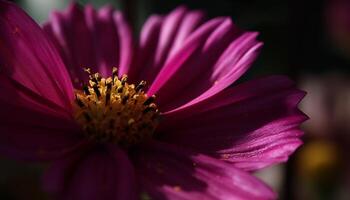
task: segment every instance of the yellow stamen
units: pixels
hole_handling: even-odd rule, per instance
[[[115,142],[123,146],[128,146],[136,144],[145,139],[152,137],[154,131],[158,124],[159,112],[157,106],[154,102],[155,96],[148,97],[143,90],[146,81],[141,81],[137,86],[127,83],[127,76],[124,74],[120,80],[117,76],[117,69],[113,68],[112,77],[102,78],[99,73],[91,74],[91,69],[84,69],[89,75],[89,84],[83,86],[83,89],[75,91],[76,99],[74,104],[75,114],[75,118],[82,126],[87,137],[93,140],[101,142]]]

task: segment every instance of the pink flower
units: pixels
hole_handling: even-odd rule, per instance
[[[73,3],[66,11],[52,13],[50,20],[41,28],[26,14],[14,4],[0,0],[0,82],[1,100],[0,127],[0,153],[18,159],[36,161],[52,161],[44,177],[44,189],[61,199],[81,199],[86,200],[109,199],[276,199],[274,192],[248,172],[281,162],[285,162],[290,154],[301,144],[300,137],[302,133],[298,126],[307,118],[296,106],[305,94],[294,87],[294,83],[284,76],[272,76],[255,80],[230,87],[249,67],[257,55],[262,44],[256,40],[257,33],[240,31],[229,18],[219,17],[206,21],[201,11],[190,11],[181,6],[165,16],[152,15],[142,28],[139,40],[134,43],[131,31],[122,14],[107,6],[96,11],[90,6],[80,8]]]

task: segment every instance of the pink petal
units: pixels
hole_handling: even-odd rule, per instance
[[[120,58],[119,65],[117,66],[119,69],[119,76],[121,76],[129,73],[131,63],[132,61],[134,48],[133,50],[133,35],[130,27],[126,21],[125,17],[124,16],[121,12],[118,12],[114,14],[115,25],[118,29],[117,28],[119,39],[120,37]]]
[[[53,160],[66,154],[81,148],[86,144],[86,141],[80,137],[79,132],[75,129],[76,127],[71,122],[31,111],[20,107],[6,105],[4,111],[8,113],[10,110],[18,115],[22,116],[30,120],[27,121],[19,120],[15,120],[15,116],[0,114],[0,119],[2,122],[0,129],[0,153],[3,155],[22,160]],[[54,124],[52,120],[56,120]]]
[[[2,154],[20,159],[41,160],[54,159],[78,148],[84,142],[80,135],[80,129],[75,123],[70,114],[60,107],[44,98],[10,78],[0,74],[0,93],[5,95],[0,95],[0,103],[2,106],[0,114],[0,151]]]
[[[194,153],[190,151],[163,143],[154,142],[142,148],[139,153],[135,158],[136,171],[137,171],[141,185],[141,195],[151,197],[151,199],[188,200],[197,199],[210,200],[243,199],[276,199],[275,194],[265,185],[253,176],[245,172],[240,170],[225,162],[203,155]]]
[[[193,84],[187,85],[186,90],[182,94],[183,97],[179,98],[172,98],[176,101],[169,103],[174,111],[175,110],[182,109],[200,102],[218,93],[226,88],[236,81],[238,78],[248,70],[250,66],[257,56],[262,43],[257,42],[256,39],[257,34],[248,32],[241,35],[232,41],[222,54],[217,58],[216,63],[212,65],[210,69],[206,70],[196,70],[202,72],[196,77],[198,77]],[[166,86],[163,90],[167,90]]]
[[[308,118],[298,110],[297,105],[306,93],[296,90],[292,81],[285,77],[281,76],[271,76],[242,84],[228,89],[202,102],[187,108],[165,114],[162,126],[159,131],[164,133],[164,140],[180,145],[195,149],[197,151],[206,154],[231,162],[237,167],[247,170],[255,170],[273,164],[286,161],[288,157],[301,144],[300,137],[303,133],[299,128],[300,124]]]
[[[6,105],[8,106],[4,109],[7,113],[10,109],[20,115],[31,120],[28,121],[16,121],[14,116],[0,114],[0,119],[2,122],[0,129],[0,153],[3,155],[22,160],[53,160],[63,156],[71,152],[82,148],[87,144],[85,140],[80,137],[74,126],[71,122],[62,120],[39,113],[33,112],[24,108]],[[51,120],[57,120],[55,125]],[[60,123],[61,127],[57,128]]]
[[[44,113],[48,115],[69,120],[71,119],[71,112],[66,110],[49,100],[42,96],[41,96],[30,89],[26,87],[20,83],[3,74],[0,74],[0,93],[5,95],[0,95],[0,101],[4,104],[9,104],[13,106],[23,107],[30,110]],[[6,115],[17,114],[14,112],[6,113],[5,111],[1,113]],[[26,119],[20,116],[17,116],[16,119],[30,120],[31,119]]]
[[[79,163],[82,156],[86,153],[88,149],[84,149],[81,151],[77,151],[66,156],[60,159],[53,161],[45,172],[43,176],[42,177],[42,187],[44,191],[50,194],[57,194],[61,193],[65,190],[67,179],[69,174],[68,172],[76,167],[77,163]]]
[[[147,93],[149,95],[156,94],[158,102],[163,112],[179,109],[198,103],[218,93],[230,85],[240,77],[249,67],[256,57],[262,44],[256,40],[257,33],[243,33],[234,25],[230,19],[224,19],[220,18],[212,20],[203,24],[203,14],[199,12],[188,12],[184,8],[180,7],[167,16],[164,21],[158,17],[152,17],[146,24],[144,29],[146,34],[142,35],[141,42],[141,53],[145,51],[142,47],[142,41],[148,41],[148,49],[147,56],[142,57],[135,67],[139,69],[141,73],[140,78],[152,83]],[[153,37],[153,40],[147,37]]]
[[[157,45],[160,32],[161,25],[163,20],[161,16],[153,15],[147,19],[142,28],[140,35],[139,45],[138,48],[136,58],[128,74],[130,79],[136,82],[141,79],[141,74],[148,73],[147,71],[151,70],[151,66],[154,62],[154,53]],[[142,79],[144,79],[145,75]]]
[[[200,11],[191,11],[186,13],[181,24],[180,24],[178,32],[176,36],[174,37],[174,41],[169,53],[167,57],[168,59],[167,61],[172,57],[174,53],[176,53],[190,34],[204,22],[204,13]]]
[[[192,105],[212,96],[218,93],[229,86],[233,83],[245,73],[249,68],[252,63],[256,58],[262,45],[262,43],[256,41],[257,33],[245,33],[237,39],[231,43],[229,47],[225,51],[218,60],[214,67],[213,73],[209,72],[208,71],[207,76],[202,76],[199,82],[203,84],[196,84],[195,87],[196,91],[198,90],[202,91],[207,90],[198,97],[187,104],[184,107]],[[210,81],[208,83],[207,79],[208,77]]]
[[[75,87],[80,87],[80,80],[86,81],[88,77],[82,68],[89,67],[95,71],[99,70],[98,69],[96,58],[96,49],[93,42],[93,35],[90,31],[86,22],[85,17],[84,11],[76,4],[71,4],[66,12],[62,13],[58,12],[53,12],[50,16],[50,20],[46,22],[43,28],[56,44],[62,56],[71,76],[74,81]]]
[[[158,91],[172,76],[195,52],[205,41],[212,31],[214,31],[220,24],[224,23],[225,19],[221,18],[214,18],[201,26],[189,36],[183,44],[180,50],[178,50],[176,54],[170,58],[171,60],[167,62],[167,64],[163,67],[161,69],[151,86],[148,92],[149,95],[152,95],[158,92]]]
[[[156,69],[158,69],[164,63],[171,48],[175,38],[177,34],[177,30],[179,27],[183,19],[186,12],[186,8],[182,7],[178,7],[165,18],[160,31],[159,41],[157,47],[155,54],[155,61],[153,66],[152,67]]]
[[[199,11],[193,11],[189,12],[185,7],[179,7],[164,17],[154,15],[149,18],[144,25],[141,31],[139,49],[137,55],[137,60],[133,66],[139,70],[133,70],[135,75],[133,76],[135,80],[145,80],[151,84],[158,73],[164,66],[181,45],[198,26],[202,24],[204,14]]]
[[[142,62],[146,64],[143,68],[142,73],[147,81],[153,81],[147,93],[149,95],[157,94],[158,98],[158,103],[163,112],[179,109],[198,103],[218,93],[230,85],[240,77],[249,67],[256,57],[262,44],[256,40],[257,33],[243,33],[234,25],[230,19],[224,19],[220,18],[212,20],[202,24],[203,14],[198,12],[194,12],[184,15],[183,8],[179,8],[170,15],[172,20],[177,22],[169,25],[173,30],[174,26],[178,26],[179,34],[167,34],[167,42],[163,45],[153,41],[157,39],[149,39],[149,44],[153,43],[151,52],[156,52],[155,54],[149,53],[147,55],[148,62]],[[160,18],[150,18],[151,26],[146,26],[146,28],[153,27],[154,34],[149,34],[149,37],[161,37],[162,25],[159,29]],[[159,45],[167,54],[160,54],[165,56],[159,56]],[[163,32],[167,32],[170,28]],[[177,23],[182,20],[182,23]]]
[[[186,60],[182,65],[176,65],[179,67],[175,73],[171,76],[168,76],[169,80],[165,81],[157,93],[160,99],[159,103],[161,108],[165,111],[170,110],[175,107],[175,108],[191,100],[203,92],[202,91],[194,92],[191,88],[198,84],[204,84],[203,81],[199,81],[200,76],[202,76],[208,72],[206,71],[212,71],[212,67],[228,45],[234,38],[238,37],[238,32],[236,27],[232,23],[231,19],[227,19],[218,26],[208,35],[204,36],[204,40],[200,44],[200,45],[193,55]],[[177,62],[180,60],[176,59],[173,61]],[[178,52],[184,52],[184,50]]]
[[[102,73],[105,76],[110,75],[113,67],[117,67],[120,73],[127,73],[130,67],[133,50],[133,44],[131,30],[124,17],[119,11],[114,11],[112,7],[106,6],[96,11],[91,5],[86,5],[83,11],[78,5],[72,3],[70,7],[64,12],[58,12],[52,13],[50,20],[43,26],[46,31],[57,43],[60,48],[66,63],[70,70],[72,77],[77,80],[76,86],[80,86],[81,82],[86,81],[87,76],[83,71],[83,67],[89,67],[94,71]]]
[[[94,11],[88,12],[87,16],[88,26],[93,35],[93,42],[96,49],[96,60],[99,67],[99,71],[103,76],[107,76],[111,74],[111,68],[114,66],[118,66],[119,60],[119,51],[123,50],[118,48],[120,43],[117,32],[114,22],[113,15],[113,10],[110,6],[105,6],[96,12]]]
[[[12,3],[5,1],[1,1],[0,4],[0,64],[5,75],[31,90],[40,96],[65,109],[70,110],[72,100],[74,96],[71,81],[61,58],[51,42],[46,35],[36,23],[22,10]]]
[[[73,155],[64,159],[55,161],[44,175],[43,184],[46,191],[55,195],[58,199],[71,200],[75,199],[94,200],[106,199],[111,200],[129,200],[136,199],[136,185],[133,167],[124,151],[121,150],[115,146],[110,146],[106,148],[102,147],[96,147],[94,151],[86,152],[84,155],[80,154]]]

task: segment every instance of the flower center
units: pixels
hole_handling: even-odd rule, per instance
[[[127,83],[127,76],[124,74],[120,80],[117,76],[117,69],[113,67],[112,77],[104,78],[98,73],[91,74],[90,69],[84,69],[89,75],[89,84],[83,86],[83,90],[78,90],[75,92],[76,96],[74,107],[75,113],[74,117],[83,128],[86,135],[89,139],[101,142],[114,142],[127,147],[138,143],[145,139],[152,137],[154,131],[158,124],[159,113],[157,106],[154,102],[155,96],[148,97],[143,90],[145,86],[145,81],[141,81],[137,86]]]

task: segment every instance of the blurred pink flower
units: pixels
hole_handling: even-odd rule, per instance
[[[350,130],[350,84],[349,77],[346,73],[342,74],[333,72],[328,74],[318,75],[304,75],[300,81],[300,87],[308,93],[307,97],[303,101],[301,105],[302,110],[311,118],[304,125],[305,129],[309,132],[308,136],[319,137],[333,138],[341,137],[340,141],[344,142],[343,137],[348,138]]]
[[[299,138],[302,134],[299,125],[307,118],[296,106],[305,94],[294,87],[294,83],[284,76],[272,76],[229,87],[245,72],[256,57],[262,44],[256,41],[257,33],[239,31],[228,17],[219,17],[205,22],[202,12],[179,7],[166,16],[152,15],[142,28],[139,41],[133,42],[131,31],[122,14],[107,6],[96,11],[90,6],[81,8],[73,3],[65,12],[54,12],[42,29],[26,14],[14,4],[0,0],[0,56],[1,74],[0,153],[18,159],[52,162],[44,177],[44,189],[62,199],[201,199],[276,199],[273,190],[248,173],[273,164],[286,161],[289,155],[302,143]],[[144,80],[151,84],[147,90],[142,82],[136,86],[126,83]],[[112,66],[119,66],[118,76]],[[86,70],[90,76],[83,72],[82,67],[91,67]],[[101,74],[92,74],[90,70]]]

